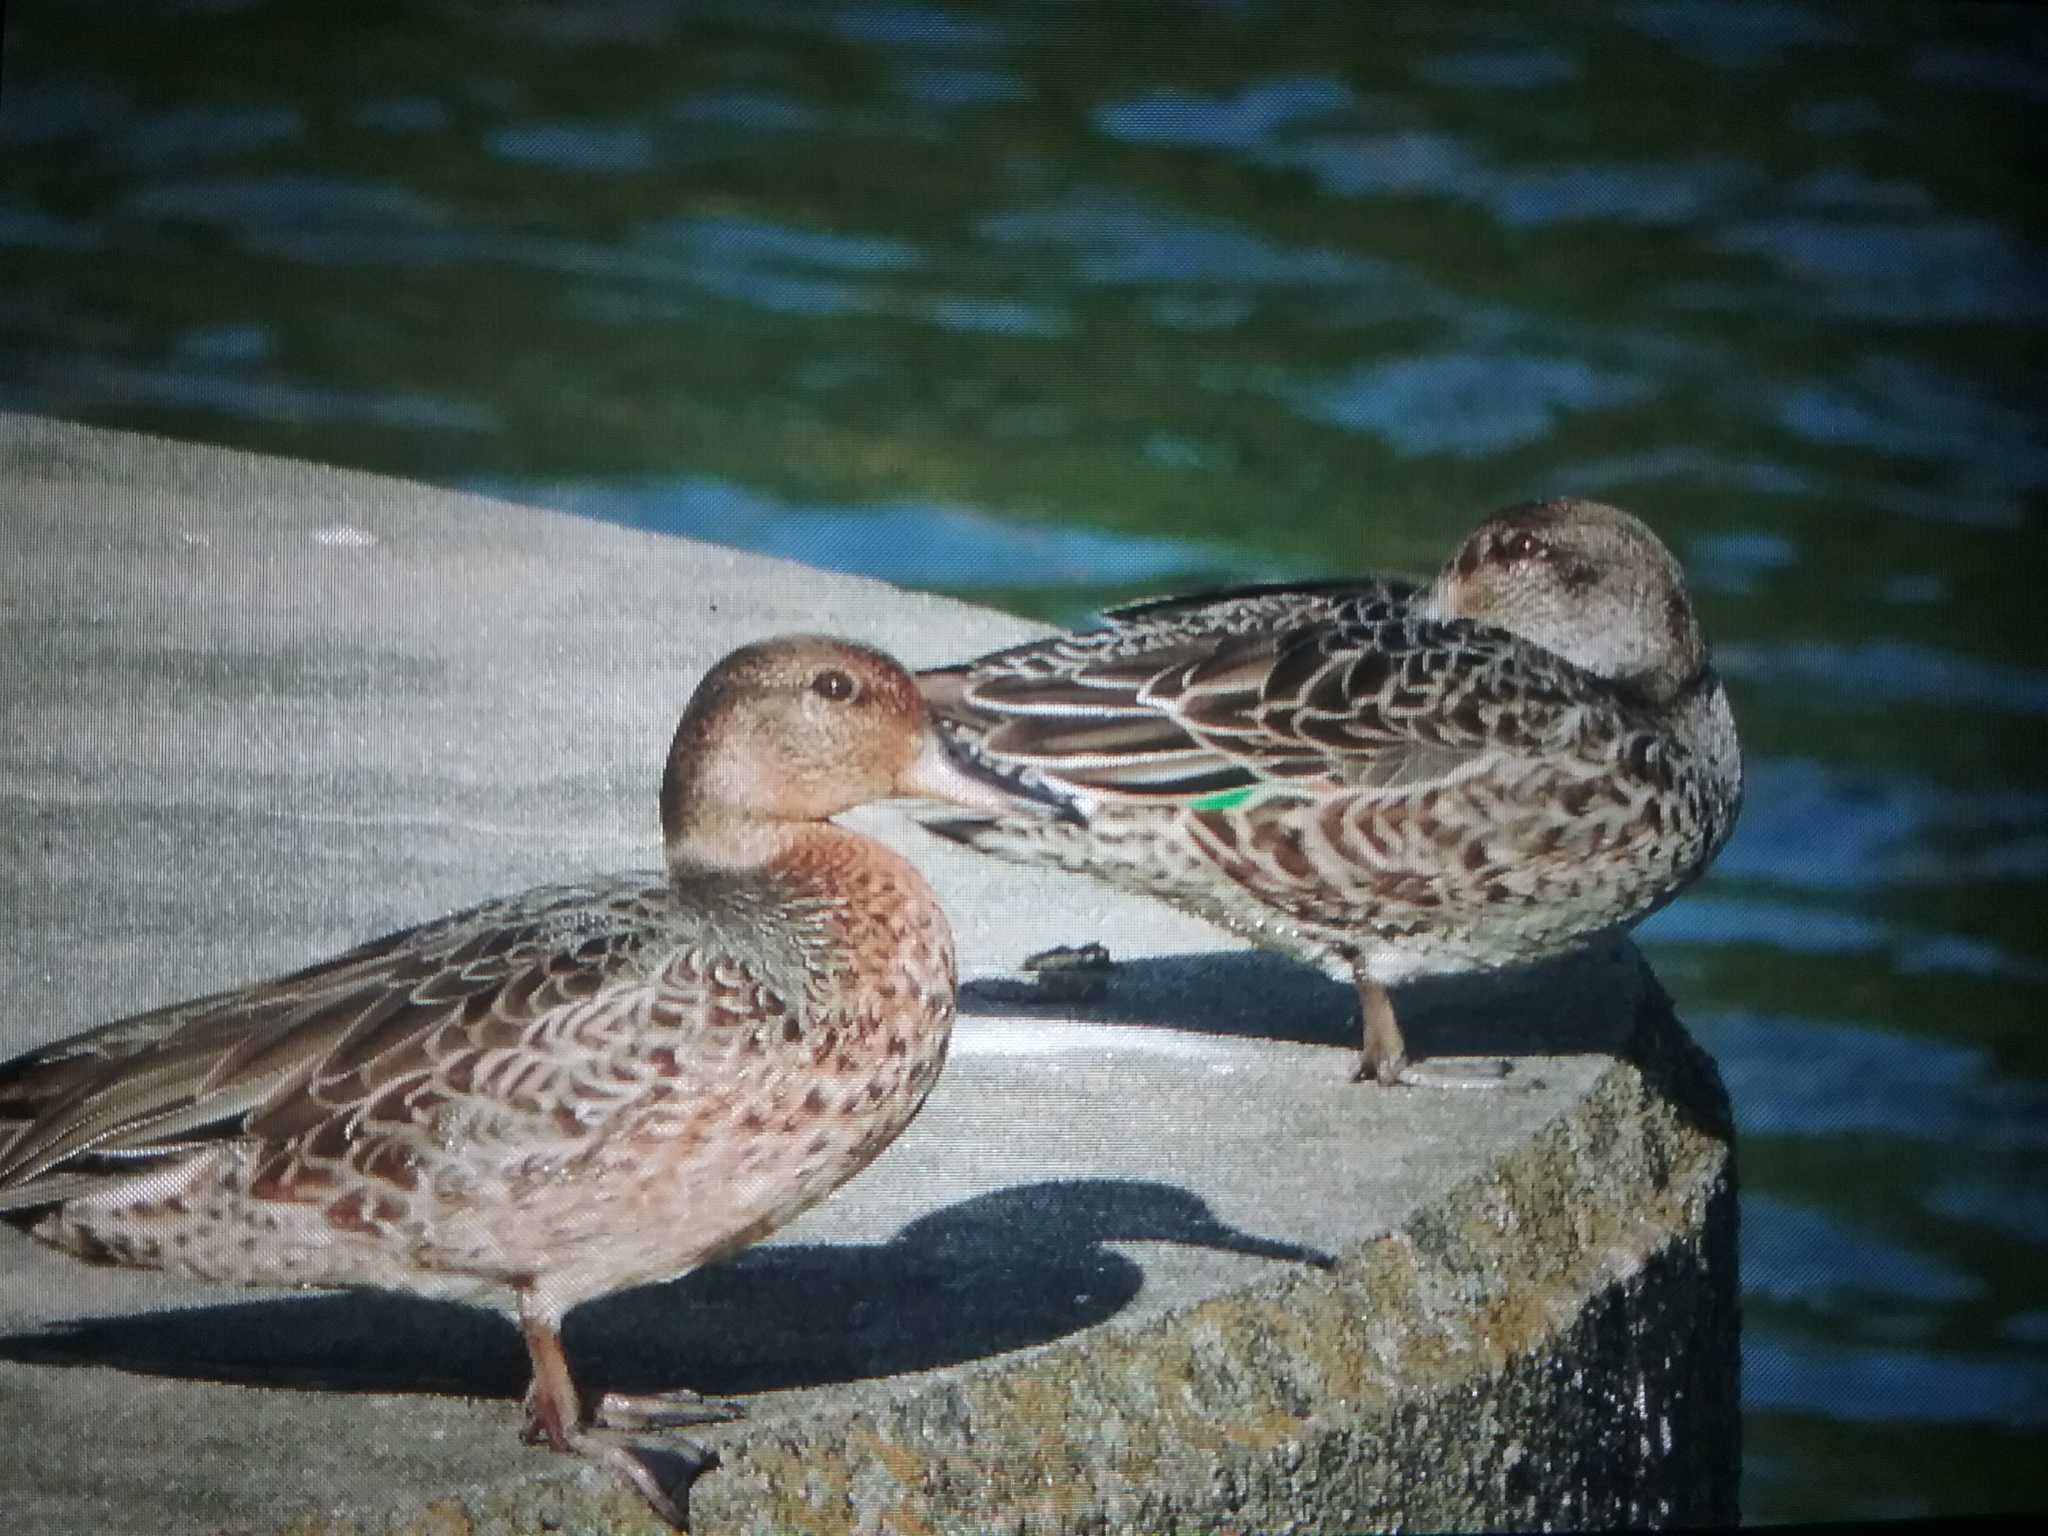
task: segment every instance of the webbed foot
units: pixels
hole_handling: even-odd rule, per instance
[[[1354,1081],[1373,1081],[1385,1086],[1526,1091],[1542,1086],[1540,1079],[1517,1075],[1513,1062],[1497,1058],[1465,1057],[1435,1057],[1414,1063],[1403,1056],[1375,1063],[1363,1055],[1353,1077]]]
[[[745,1406],[735,1401],[707,1397],[687,1389],[676,1389],[664,1392],[643,1394],[605,1393],[591,1417],[591,1423],[610,1429],[644,1431],[680,1428],[695,1425],[722,1423],[745,1417]]]

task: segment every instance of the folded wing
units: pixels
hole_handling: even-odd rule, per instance
[[[1479,773],[1500,756],[1528,751],[1580,725],[1599,697],[1576,668],[1501,631],[1461,620],[1438,621],[1418,615],[1407,583],[1382,581],[1306,590],[1251,589],[1198,600],[1153,603],[1112,613],[1107,628],[1035,642],[925,676],[927,694],[939,716],[973,748],[1011,771],[1035,773],[1109,801],[1182,802],[1284,789],[1413,791]]]
[[[278,1150],[317,1138],[355,1162],[372,1161],[376,1137],[396,1135],[418,1151],[435,1139],[438,1118],[461,1112],[464,1138],[498,1141],[504,1155],[586,1139],[648,1082],[684,1069],[688,1037],[719,1017],[722,993],[738,987],[758,1011],[760,988],[742,971],[678,952],[654,975],[646,908],[664,889],[652,879],[535,892],[391,935],[289,976],[121,1020],[0,1066],[0,1213],[64,1201],[214,1143],[239,1140]]]

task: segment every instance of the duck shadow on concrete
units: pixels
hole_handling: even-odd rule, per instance
[[[1116,960],[1089,985],[1066,974],[1049,983],[1033,975],[973,978],[961,985],[963,1015],[1035,1016],[1085,1022],[1158,1027],[1241,1038],[1263,1039],[1358,1050],[1360,1026],[1356,991],[1303,964],[1264,951],[1236,950]],[[1618,980],[1639,959],[1618,939],[1539,965],[1494,974],[1422,979],[1394,991],[1394,1004],[1412,1053],[1418,1056],[1572,1055],[1616,1052],[1623,1044],[1632,1011],[1616,995]]]
[[[569,1314],[563,1336],[579,1382],[588,1391],[654,1392],[681,1386],[719,1396],[818,1386],[957,1364],[1063,1337],[1112,1317],[1138,1296],[1142,1267],[1106,1245],[1121,1241],[1159,1241],[1325,1266],[1329,1256],[1231,1228],[1213,1218],[1205,1202],[1180,1187],[1148,1181],[1079,1178],[1012,1186],[935,1210],[880,1244],[778,1244],[760,1247],[679,1280],[595,1301]],[[367,1290],[256,1300],[61,1323],[0,1338],[0,1361],[112,1367],[145,1374],[244,1385],[394,1393],[429,1391],[517,1398],[529,1378],[525,1352],[509,1320],[480,1308]]]

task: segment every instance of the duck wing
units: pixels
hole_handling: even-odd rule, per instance
[[[416,1090],[428,1082],[467,1081],[492,1051],[497,1072],[526,1075],[534,1092],[508,1095],[501,1109],[515,1117],[550,1112],[543,1088],[576,1035],[650,1002],[655,941],[668,889],[659,876],[537,890],[381,938],[287,976],[138,1015],[59,1042],[0,1066],[0,1212],[65,1200],[110,1177],[131,1177],[157,1161],[221,1141],[287,1142],[317,1129],[353,1140],[396,1115],[411,1123],[431,1107]]]
[[[1249,588],[1200,599],[1151,602],[1111,614],[1106,628],[1017,646],[923,678],[933,709],[968,746],[1010,772],[1038,775],[1109,802],[1181,802],[1281,788],[1410,791],[1464,778],[1502,755],[1535,751],[1575,729],[1599,702],[1599,683],[1560,658],[1489,626],[1422,615],[1412,583],[1384,580],[1305,588]]]

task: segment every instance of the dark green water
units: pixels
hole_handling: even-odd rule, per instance
[[[1562,8],[641,4],[376,5],[317,28],[288,4],[10,5],[0,99],[0,405],[495,489],[1076,620],[1102,600],[1233,577],[1429,567],[1492,506],[1543,492],[1593,493],[1646,515],[1688,562],[1733,692],[1752,772],[1744,823],[1711,877],[1642,935],[1684,1014],[1723,1063],[1743,1127],[1748,1515],[1756,1521],[2001,1509],[2048,1504],[2048,944],[2047,671],[2040,608],[2048,482],[2048,252],[2039,125],[2048,106],[2048,24],[2028,9],[1689,3]]]

